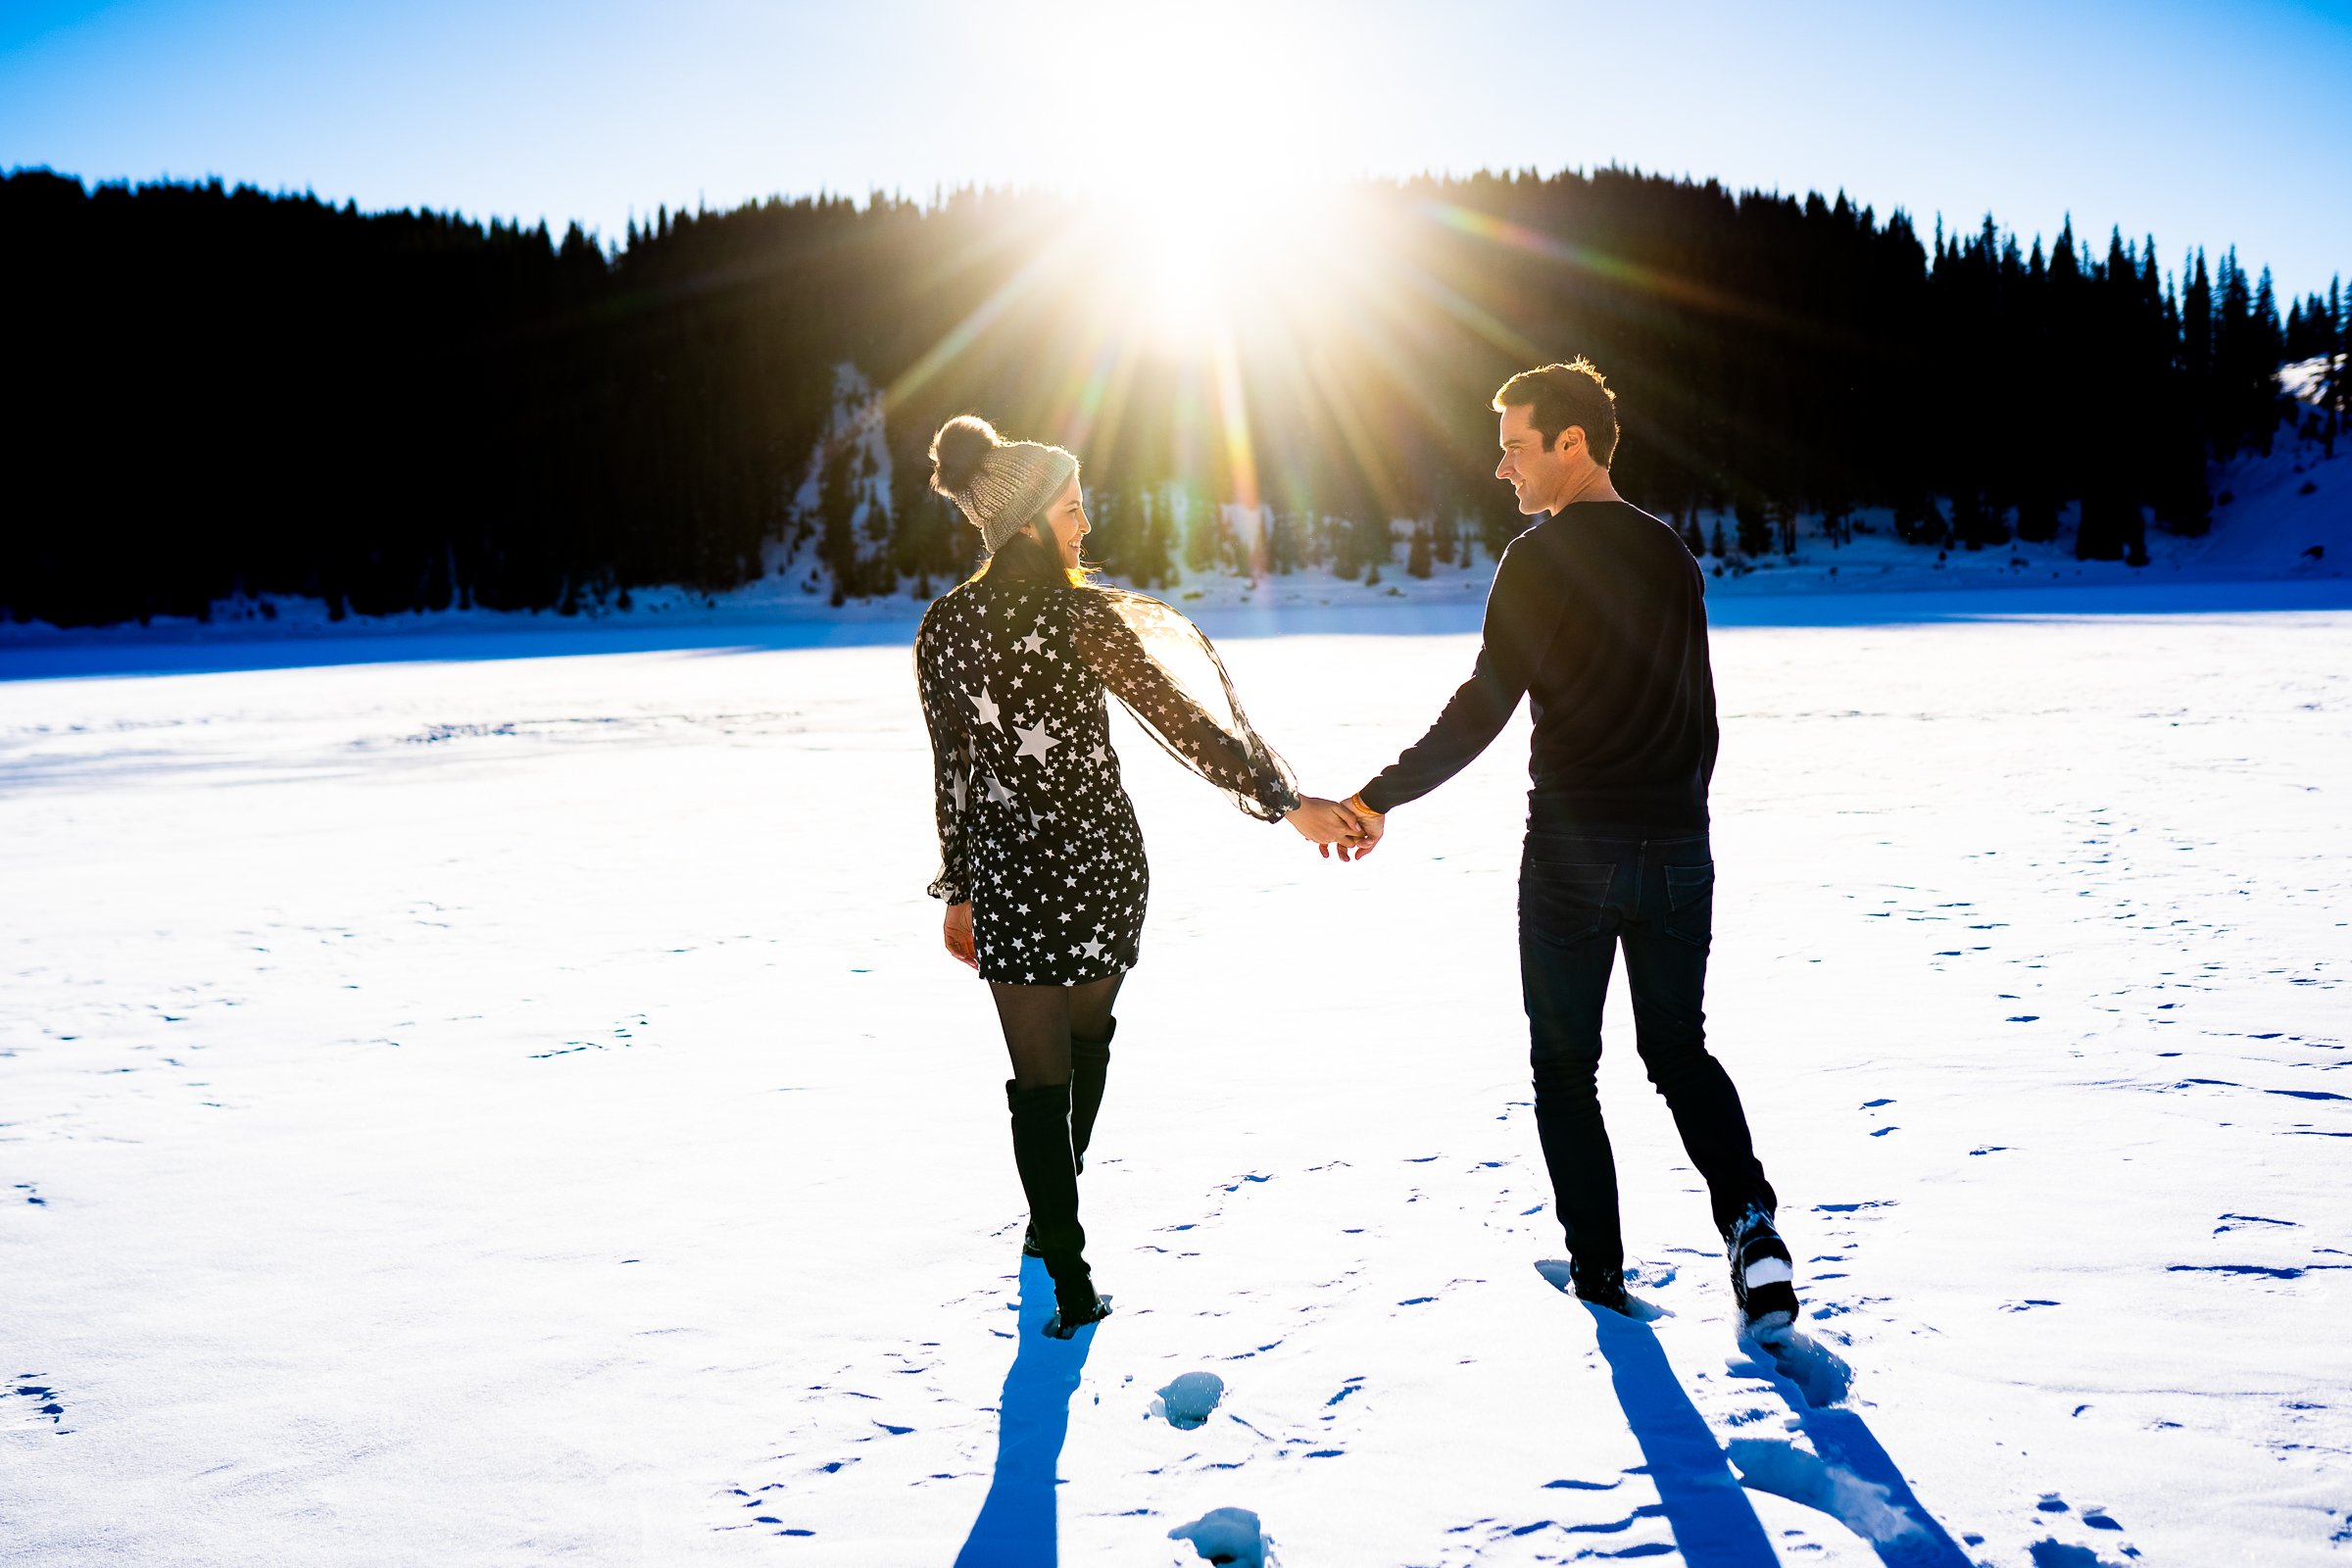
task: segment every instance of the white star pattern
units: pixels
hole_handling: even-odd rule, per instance
[[[1042,761],[1047,760],[1050,751],[1063,742],[1052,735],[1043,720],[1033,727],[1025,727],[1015,724],[1014,730],[1020,737],[1020,745],[1015,757],[1034,757]]]
[[[1107,697],[1116,694],[1185,764],[1258,816],[1282,799],[1288,782],[1245,725],[1229,728],[1183,694],[1150,650],[1164,642],[1170,658],[1215,657],[1185,618],[1139,596],[992,586],[985,579],[956,587],[930,607],[915,644],[919,696],[932,738],[943,869],[931,891],[972,905],[975,948],[984,979],[1070,986],[1125,971],[1136,962],[1147,905],[1148,867],[1107,732]]]

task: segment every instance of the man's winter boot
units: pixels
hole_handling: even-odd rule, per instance
[[[1074,1038],[1071,1043],[1071,1140],[1075,1166],[1082,1174],[1085,1156],[1103,1096],[1110,1045],[1117,1029],[1117,1019],[1109,1020],[1103,1037],[1100,1041]],[[1033,1221],[1024,1232],[1023,1254],[1029,1256],[1042,1256]]]
[[[1591,1265],[1572,1258],[1570,1271],[1574,1294],[1579,1299],[1623,1315],[1631,1315],[1631,1300],[1626,1289],[1621,1267]]]
[[[1024,1089],[1009,1080],[1006,1089],[1016,1165],[1030,1206],[1031,1221],[1045,1265],[1054,1282],[1058,1311],[1045,1327],[1046,1334],[1064,1339],[1108,1313],[1110,1303],[1096,1293],[1083,1255],[1084,1234],[1079,1219],[1075,1162],[1070,1130],[1071,1090],[1068,1083]]]
[[[1753,1204],[1726,1232],[1727,1254],[1743,1332],[1757,1340],[1769,1340],[1788,1334],[1801,1308],[1794,1291],[1792,1256],[1775,1227],[1772,1214]]]

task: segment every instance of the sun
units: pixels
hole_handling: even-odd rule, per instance
[[[1253,188],[1211,178],[1186,179],[1174,171],[1131,197],[1104,196],[1094,207],[1102,292],[1115,298],[1133,330],[1161,352],[1208,351],[1222,338],[1276,318],[1321,309],[1330,292],[1322,285],[1346,264],[1341,203],[1329,192]]]
[[[1351,172],[1339,158],[1334,127],[1343,119],[1324,85],[1335,78],[1331,40],[1314,32],[1308,13],[1281,5],[1208,2],[1182,9],[1096,2],[1080,6],[1034,5],[1025,20],[1058,39],[1054,68],[1070,91],[1048,96],[1044,113],[1073,112],[1057,160],[1061,182],[1083,198],[1102,274],[1098,289],[1129,313],[1134,329],[1159,351],[1206,350],[1218,334],[1281,303],[1295,309],[1314,296],[1311,278],[1341,257],[1339,186]]]

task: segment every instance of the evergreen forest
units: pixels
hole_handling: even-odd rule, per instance
[[[314,594],[338,616],[471,606],[575,612],[658,583],[720,592],[769,571],[781,547],[820,564],[832,598],[929,595],[971,566],[975,536],[925,485],[928,434],[950,414],[980,411],[1008,434],[1068,444],[1085,460],[1097,553],[1117,575],[1150,587],[1184,567],[1370,575],[1499,549],[1522,524],[1494,477],[1493,390],[1518,368],[1585,353],[1609,374],[1625,420],[1615,478],[1627,497],[1698,535],[1702,514],[1734,519],[1737,548],[1756,556],[1878,507],[1922,547],[1961,549],[2054,537],[2072,506],[2081,556],[2143,560],[2146,528],[2195,534],[2213,525],[2208,465],[2289,438],[2334,442],[2347,413],[2340,369],[2325,416],[2283,427],[2280,364],[2344,352],[2352,315],[2342,290],[2287,302],[2236,254],[2159,256],[2154,240],[1919,228],[1902,213],[1615,171],[1379,182],[1355,188],[1315,263],[1277,277],[1198,341],[1168,343],[1132,320],[1131,253],[1084,243],[1089,212],[1055,194],[980,190],[912,199],[777,198],[723,212],[659,212],[617,241],[425,212],[378,213],[214,182],[86,186],[44,170],[0,176],[0,298],[6,299],[8,414],[0,456],[0,613],[72,625],[195,614],[233,595]],[[888,463],[843,432],[844,366],[879,400]]]

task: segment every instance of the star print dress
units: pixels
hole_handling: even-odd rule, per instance
[[[1213,648],[1192,622],[1159,601],[1114,589],[989,581],[985,576],[960,585],[934,603],[924,616],[915,646],[919,692],[932,743],[942,869],[928,891],[951,904],[970,902],[981,978],[1002,983],[1076,985],[1125,971],[1136,963],[1149,889],[1144,844],[1109,740],[1106,692],[1114,695],[1164,749],[1258,819],[1276,822],[1300,803],[1286,764],[1250,728]]]

